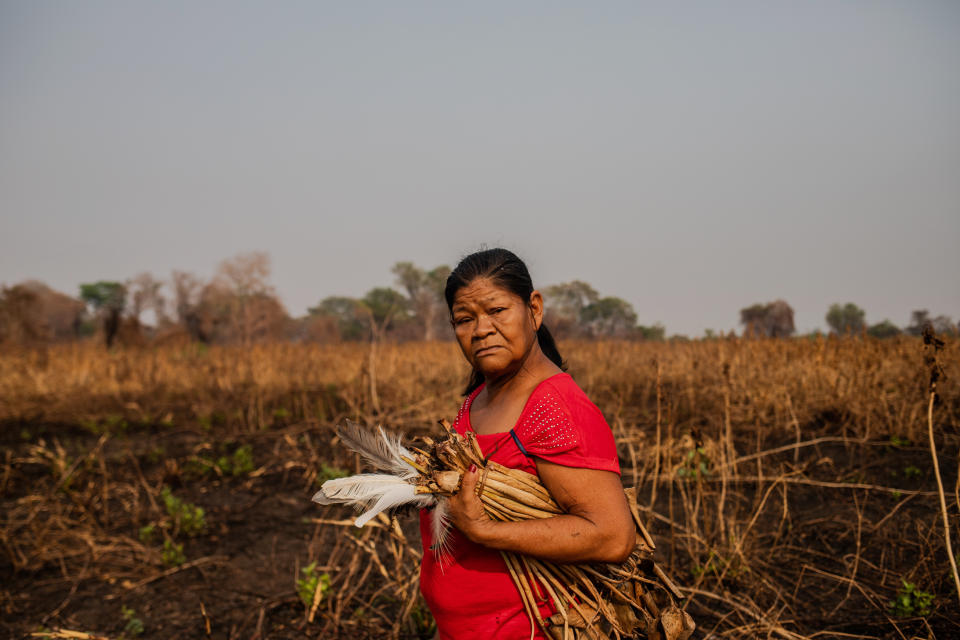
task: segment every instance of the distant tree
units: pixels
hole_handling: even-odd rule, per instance
[[[382,341],[396,323],[410,319],[410,302],[402,293],[390,288],[379,287],[369,290],[362,299],[357,299],[344,296],[330,296],[322,300],[317,306],[309,308],[308,312],[311,316],[329,318],[335,321],[339,335],[344,340],[359,340]]]
[[[269,283],[270,261],[268,254],[261,252],[243,253],[221,262],[211,283],[206,286],[201,296],[201,315],[206,314],[222,339],[248,344],[256,340],[275,338],[284,333],[289,319],[273,288]]]
[[[597,291],[589,284],[578,280],[554,285],[545,288],[543,292],[546,315],[546,321],[551,331],[561,336],[573,336],[585,332],[584,310],[589,306],[598,302],[600,297]]]
[[[916,310],[912,312],[910,325],[905,329],[905,333],[915,336],[921,335],[925,327],[929,326],[938,334],[945,335],[960,334],[960,325],[954,325],[953,321],[949,316],[941,315],[931,318],[930,313],[924,309],[922,310]]]
[[[204,329],[202,319],[198,309],[202,288],[202,284],[196,276],[187,272],[174,270],[171,275],[171,286],[173,294],[174,311],[177,323],[186,330],[191,339],[206,343],[210,341],[210,336]]]
[[[740,314],[740,323],[745,327],[744,334],[748,336],[761,337],[789,337],[795,333],[794,312],[792,308],[786,301],[781,299],[765,304],[757,304],[741,309]]]
[[[26,281],[11,287],[0,288],[0,341],[17,342],[44,342],[74,339],[79,336],[84,326],[85,318],[85,306],[81,301],[54,290],[39,281]]]
[[[379,340],[383,338],[392,323],[407,316],[409,308],[409,302],[401,293],[391,288],[379,287],[370,290],[360,302],[369,315],[368,325],[372,340]]]
[[[783,300],[776,300],[768,305],[767,315],[768,319],[767,331],[769,336],[774,338],[783,337],[789,337],[795,333],[794,316],[794,311],[790,305]]]
[[[312,342],[323,344],[335,343],[341,341],[341,336],[337,320],[331,316],[311,313],[304,317],[297,320],[293,338],[297,341]]]
[[[875,338],[879,338],[880,339],[894,337],[901,334],[901,329],[886,318],[884,321],[870,326],[867,330],[867,334]]]
[[[267,293],[273,293],[273,288],[268,282],[271,269],[269,256],[266,252],[254,251],[253,252],[241,253],[231,258],[220,261],[214,279],[226,285],[238,296],[250,296]]]
[[[911,314],[911,323],[906,327],[905,332],[910,335],[915,336],[921,335],[924,328],[931,323],[928,310],[924,309],[920,310],[914,310]]]
[[[106,346],[110,348],[113,344],[119,330],[122,313],[126,305],[127,290],[123,283],[108,281],[99,281],[94,283],[80,284],[80,298],[93,309],[95,314],[100,318],[103,327]]]
[[[36,293],[20,285],[16,285],[12,287],[4,287],[0,292],[0,342],[20,343],[20,344],[32,342],[42,339],[41,315]]]
[[[833,332],[839,335],[852,335],[861,333],[865,327],[865,311],[853,303],[849,302],[843,305],[839,304],[832,304],[825,317],[827,323]]]
[[[423,328],[423,339],[427,341],[435,340],[437,334],[438,320],[443,315],[442,311],[444,307],[443,290],[451,270],[448,265],[442,265],[428,271],[423,270],[410,262],[397,262],[391,270],[397,279],[397,283],[407,292],[409,302],[408,305],[415,317],[421,324]]]
[[[270,256],[262,251],[237,254],[220,262],[213,278],[205,284],[193,274],[181,271],[173,271],[170,280],[175,318],[192,339],[204,342],[249,344],[253,342],[300,336],[297,324],[292,320],[269,282],[270,270]],[[151,281],[144,277],[145,304],[153,304],[157,310],[166,308],[162,299],[150,299],[150,293],[158,289]],[[162,323],[166,311],[158,311]]]
[[[626,301],[620,298],[611,296],[602,298],[586,306],[581,313],[581,318],[590,335],[594,337],[627,337],[635,329],[637,317],[631,305]]]
[[[744,327],[745,335],[754,336],[766,336],[766,305],[757,303],[740,310],[740,322]]]
[[[638,325],[635,330],[637,335],[641,340],[650,341],[661,341],[665,340],[666,332],[665,327],[661,324],[658,323],[651,326]]]
[[[940,315],[932,319],[930,323],[935,332],[940,335],[952,335],[955,331],[955,326],[950,316]]]
[[[350,341],[363,339],[368,333],[366,326],[366,315],[359,300],[343,296],[330,296],[322,300],[317,306],[309,308],[308,312],[311,316],[329,318],[335,322],[338,334],[341,339]]]
[[[372,410],[375,414],[380,412],[380,407],[377,389],[377,356],[378,346],[385,336],[391,324],[397,320],[407,316],[410,302],[399,292],[390,288],[378,287],[369,291],[360,302],[367,315],[368,326],[370,331],[370,345],[368,355],[368,368],[370,397]]]
[[[157,325],[164,323],[166,301],[162,293],[163,283],[155,278],[148,272],[143,272],[130,279],[126,284],[129,299],[128,308],[128,313],[137,323],[141,322],[143,313],[153,311]]]

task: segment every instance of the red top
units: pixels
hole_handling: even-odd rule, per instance
[[[451,550],[441,564],[430,546],[433,542],[430,524],[431,511],[421,510],[420,528],[423,545],[420,589],[436,620],[441,640],[493,639],[510,640],[530,637],[531,625],[523,607],[522,601],[499,552],[472,542],[455,529],[450,532]],[[505,466],[536,474],[536,457],[565,466],[620,472],[613,435],[602,414],[567,373],[558,373],[540,383],[530,396],[513,430],[522,446],[531,457],[524,455],[509,431],[491,434],[477,434],[478,443],[486,457]],[[473,430],[470,421],[470,407],[483,384],[466,398],[452,426],[460,435]],[[537,603],[544,618],[553,613],[545,598]],[[535,638],[546,638],[537,627]]]

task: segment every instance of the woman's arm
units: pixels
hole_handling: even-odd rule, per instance
[[[636,531],[618,475],[613,472],[561,466],[537,458],[538,476],[565,513],[554,517],[516,522],[503,522],[490,519],[483,510],[482,504],[475,494],[475,487],[479,479],[479,471],[468,471],[464,474],[460,491],[449,499],[449,513],[453,524],[472,541],[494,549],[516,552],[551,561],[563,563],[590,562],[623,562],[634,548]]]

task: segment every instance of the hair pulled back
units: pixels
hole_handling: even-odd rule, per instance
[[[522,260],[511,251],[501,248],[495,248],[476,252],[463,258],[449,276],[446,282],[444,294],[448,308],[451,312],[455,297],[458,291],[480,277],[489,279],[493,284],[520,297],[525,303],[529,303],[530,296],[534,289],[528,269]],[[558,350],[555,341],[543,322],[537,331],[538,344],[543,353],[560,368],[565,371],[566,367]],[[484,382],[484,375],[474,368],[463,395],[468,395]]]

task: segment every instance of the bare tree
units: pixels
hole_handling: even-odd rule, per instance
[[[241,254],[221,262],[213,279],[202,291],[199,308],[202,331],[212,324],[211,331],[219,334],[228,340],[236,340],[246,345],[253,341],[278,335],[283,329],[288,319],[286,312],[268,281],[270,273],[270,260],[268,254],[260,251]]]
[[[936,333],[940,335],[953,335],[955,332],[955,326],[950,316],[942,315],[938,315],[930,321],[930,323]]]
[[[191,273],[175,270],[171,273],[171,282],[174,299],[174,309],[176,320],[187,332],[192,339],[207,343],[211,338],[203,330],[200,314],[198,310],[202,285],[199,279]]]
[[[4,287],[0,292],[0,342],[23,343],[33,342],[43,338],[42,332],[40,306],[37,298],[37,294],[22,285],[16,285],[12,287]]]
[[[78,337],[85,317],[85,305],[81,301],[54,290],[41,282],[31,280],[0,290],[0,339],[15,342],[52,341],[68,340]]]
[[[584,310],[591,305],[595,304],[601,299],[598,293],[590,284],[577,280],[570,282],[552,285],[544,289],[543,293],[546,310],[546,319],[552,332],[558,335],[575,335],[586,332]]]
[[[795,333],[794,315],[794,311],[790,305],[782,299],[778,299],[768,305],[767,314],[767,334],[771,337],[789,337]]]
[[[229,289],[237,296],[245,297],[263,294],[274,294],[273,287],[268,284],[271,268],[269,255],[265,252],[253,251],[255,252],[242,253],[220,262],[213,280]]]
[[[744,325],[744,335],[748,337],[766,336],[765,327],[766,305],[757,303],[740,310],[740,324]]]
[[[423,326],[423,340],[428,341],[434,340],[436,336],[437,320],[442,314],[443,303],[443,290],[451,269],[444,264],[426,272],[411,262],[397,262],[391,270],[397,279],[397,283],[406,291],[409,301],[409,305],[415,316]]]
[[[905,333],[916,336],[921,335],[924,329],[929,326],[938,334],[953,334],[960,329],[960,324],[955,325],[950,317],[945,315],[939,315],[935,317],[931,317],[930,312],[924,308],[920,310],[914,310],[911,314],[911,322],[909,326],[904,329]]]
[[[794,312],[790,305],[781,299],[765,304],[757,304],[741,309],[740,314],[740,322],[745,326],[744,335],[756,337],[787,337],[795,333]]]
[[[153,311],[157,325],[163,324],[165,317],[166,300],[162,293],[163,283],[155,278],[148,272],[142,272],[129,280],[126,284],[128,292],[128,313],[139,325],[143,313]]]

